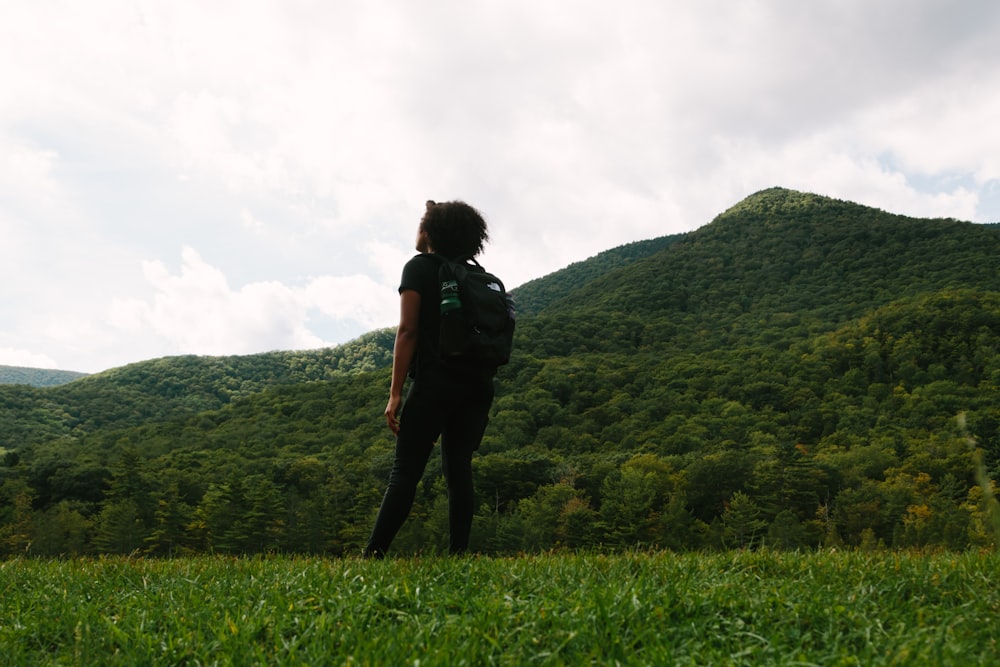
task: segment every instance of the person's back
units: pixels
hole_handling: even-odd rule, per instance
[[[382,557],[410,512],[417,487],[436,440],[440,437],[442,464],[448,488],[450,540],[450,554],[467,551],[474,507],[471,462],[484,434],[494,394],[493,371],[457,369],[441,362],[438,346],[440,284],[438,278],[439,262],[427,254],[434,253],[451,258],[477,256],[488,238],[486,224],[479,212],[463,202],[436,203],[428,200],[425,214],[418,229],[416,248],[420,253],[404,265],[400,286],[400,320],[396,334],[390,395],[384,414],[388,425],[397,437],[394,463],[387,488],[365,552],[368,557]],[[402,392],[408,374],[412,382],[404,404]]]

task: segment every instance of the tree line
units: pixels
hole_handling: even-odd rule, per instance
[[[744,201],[696,233],[603,256],[599,270],[577,266],[520,288],[527,304],[518,325],[516,358],[501,371],[490,426],[473,466],[478,500],[472,548],[491,554],[569,548],[613,549],[640,546],[685,550],[744,548],[980,548],[996,546],[999,531],[994,482],[1000,472],[1000,244],[996,230],[950,221],[915,221],[811,195],[771,189]],[[380,417],[387,390],[391,332],[375,332],[345,349],[221,358],[174,358],[141,363],[49,389],[0,388],[0,553],[50,555],[86,553],[358,553],[367,535],[391,466],[393,442]],[[432,459],[410,520],[393,546],[403,552],[438,551],[446,544],[447,512],[439,463]]]

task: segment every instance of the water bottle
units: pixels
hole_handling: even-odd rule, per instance
[[[439,346],[441,355],[446,357],[459,355],[464,351],[465,343],[465,327],[461,301],[459,295],[458,281],[453,280],[441,282],[440,317]]]
[[[440,314],[445,315],[461,308],[461,303],[458,291],[458,282],[454,280],[441,282],[440,299]]]

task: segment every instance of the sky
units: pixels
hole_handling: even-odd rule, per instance
[[[0,14],[0,364],[91,372],[177,354],[224,355],[326,347],[396,323],[400,268],[411,255],[425,200],[466,200],[485,214],[492,239],[480,261],[513,287],[625,243],[695,230],[750,194],[775,185],[843,199],[906,215],[1000,222],[1000,4],[993,0],[455,0],[3,0]]]

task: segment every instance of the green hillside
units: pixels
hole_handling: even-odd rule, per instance
[[[547,309],[554,302],[562,300],[579,288],[602,276],[609,271],[626,266],[637,260],[655,254],[684,237],[684,235],[672,235],[649,240],[631,243],[601,253],[584,261],[574,263],[565,268],[541,278],[531,281],[512,290],[516,298],[518,311],[523,316],[533,316]]]
[[[1000,228],[955,221],[908,218],[815,195],[773,188],[753,195],[692,233],[624,246],[517,288],[520,311],[514,361],[501,371],[490,427],[474,467],[479,499],[473,547],[497,553],[583,546],[611,549],[643,545],[680,549],[751,547],[974,547],[995,544],[1000,530],[986,479],[1000,470]],[[0,477],[0,551],[8,553],[145,553],[298,551],[354,554],[365,538],[391,465],[393,443],[383,421],[392,333],[382,330],[340,349],[221,358],[180,357],[142,362],[52,388],[0,387],[0,446],[6,451]],[[439,550],[445,542],[448,522],[439,465],[432,461],[412,517],[394,546],[401,551]]]
[[[55,386],[67,383],[85,376],[87,374],[71,371],[0,365],[0,385],[13,384],[43,387]]]
[[[376,330],[340,347],[301,352],[274,352],[254,355],[221,357],[189,356],[169,357],[140,362],[94,374],[65,385],[42,390],[23,386],[0,386],[0,447],[15,450],[59,437],[72,439],[95,430],[133,427],[182,415],[217,409],[233,401],[272,387],[333,380],[390,366],[394,331]]]

